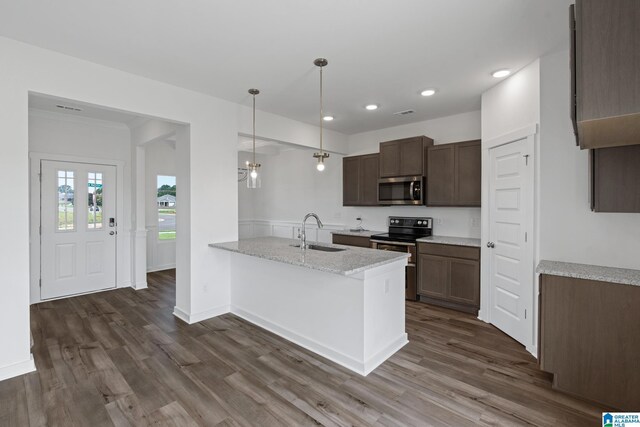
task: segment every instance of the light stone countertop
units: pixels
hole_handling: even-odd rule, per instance
[[[338,252],[326,252],[308,249],[303,252],[300,248],[291,246],[300,243],[298,240],[273,237],[259,237],[261,238],[243,239],[238,241],[208,244],[211,247],[226,250],[242,254],[321,271],[343,275],[352,275],[379,266],[408,258],[409,254],[348,246],[309,242],[307,244],[317,244],[323,246],[346,248],[346,250]]]
[[[545,260],[541,260],[536,270],[537,273],[581,279],[608,282],[629,285],[640,286],[640,270],[589,265]]]
[[[443,244],[463,246],[476,247],[481,247],[481,239],[473,238],[467,238],[444,236],[430,236],[418,239],[417,238],[417,242]]]
[[[387,233],[384,231],[374,231],[370,230],[356,231],[352,231],[348,229],[344,230],[340,230],[332,231],[331,234],[350,236],[357,236],[370,237],[373,235]]]

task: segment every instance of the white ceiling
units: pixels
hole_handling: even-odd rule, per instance
[[[257,108],[316,125],[318,118],[318,71],[312,60],[325,56],[330,63],[325,69],[325,111],[337,118],[326,127],[349,134],[480,109],[480,93],[497,83],[489,73],[503,67],[517,70],[547,52],[568,44],[567,10],[571,0],[335,0],[310,1],[290,0],[191,0],[121,0],[99,1],[73,0],[5,0],[0,3],[0,35],[61,52],[140,75],[249,105],[248,88],[255,87],[263,92],[257,98]],[[429,98],[420,97],[419,92],[426,87],[436,87],[439,93]],[[369,103],[378,103],[382,107],[373,113],[361,108]],[[399,117],[392,113],[414,108],[415,114]]]

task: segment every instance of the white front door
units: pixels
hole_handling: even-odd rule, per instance
[[[489,149],[490,164],[489,189],[489,240],[487,244],[490,264],[490,315],[491,323],[518,341],[526,345],[530,345],[533,321],[532,305],[533,297],[533,260],[531,226],[533,218],[532,160],[528,149],[527,138]]]
[[[116,167],[108,165],[41,160],[41,210],[40,214],[41,234],[41,299],[49,299],[116,287]]]

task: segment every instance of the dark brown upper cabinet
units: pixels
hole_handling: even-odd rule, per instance
[[[343,206],[373,206],[378,205],[377,187],[379,168],[379,153],[348,157],[343,157]]]
[[[481,140],[473,140],[464,142],[435,145],[427,148],[427,206],[456,206],[479,207],[481,203]]]
[[[571,116],[579,145],[581,149],[611,147],[640,144],[640,0],[576,0],[575,7],[570,9],[571,40]]]
[[[640,144],[631,146],[615,147],[591,150],[591,198],[592,210],[596,212],[631,213],[640,213]]]
[[[390,141],[380,143],[380,159],[379,174],[380,178],[408,176],[424,176],[426,172],[426,147],[433,145],[433,140],[425,136],[418,136],[409,138]]]

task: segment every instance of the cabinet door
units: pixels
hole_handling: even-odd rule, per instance
[[[593,169],[592,196],[594,211],[599,212],[634,213],[640,213],[640,145],[605,148],[593,150]]]
[[[343,206],[349,206],[358,205],[360,201],[360,191],[359,186],[361,162],[360,157],[345,157],[343,160]]]
[[[380,177],[393,177],[400,176],[400,163],[401,159],[400,148],[400,141],[391,141],[389,142],[380,143]]]
[[[448,296],[450,300],[479,307],[479,293],[480,289],[479,272],[479,262],[475,261],[458,259],[450,259],[450,279],[449,292]]]
[[[423,164],[424,154],[423,137],[415,137],[406,139],[400,140],[400,176],[423,176]]]
[[[640,143],[638,136],[640,132],[640,68],[638,61],[640,54],[640,1],[630,0],[605,1],[599,0],[578,0],[575,5],[576,19],[576,74],[577,116],[580,147],[584,149],[634,145]]]
[[[456,153],[455,166],[456,171],[455,194],[454,204],[462,206],[481,206],[481,147],[480,140],[456,144],[455,149]]]
[[[428,148],[427,185],[427,193],[426,197],[428,206],[436,206],[440,205],[447,206],[451,206],[454,202],[455,178],[455,146],[451,144],[433,146]]]
[[[359,184],[359,201],[360,205],[378,205],[378,188],[379,166],[379,155],[376,154],[361,156]]]
[[[443,299],[447,298],[449,283],[449,275],[450,263],[447,258],[429,255],[420,254],[418,262],[419,268],[419,274],[418,293],[425,296],[439,298]]]

